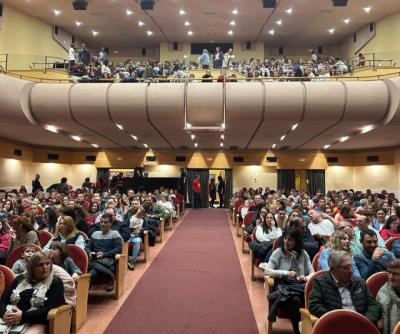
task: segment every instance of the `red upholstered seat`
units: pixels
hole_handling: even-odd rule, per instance
[[[15,247],[7,257],[6,261],[6,265],[8,268],[12,268],[13,265],[17,260],[22,258],[22,253],[24,249],[27,245],[26,244]],[[32,244],[28,245],[31,246],[37,250],[38,252],[42,250],[43,249],[39,246]]]
[[[366,333],[371,334],[380,334],[380,332],[376,326],[368,319],[362,315],[354,311],[342,309],[328,312],[319,319],[315,325],[313,329],[313,334],[338,334],[336,333],[345,334]]]
[[[393,333],[391,334],[400,334],[400,322],[399,322],[394,329]]]
[[[73,260],[77,266],[78,266],[82,273],[87,273],[88,269],[88,257],[85,251],[80,247],[76,245],[72,244],[68,244],[67,246],[69,254],[69,255]]]
[[[1,265],[0,266],[0,271],[3,273],[4,277],[4,291],[8,290],[7,289],[13,281],[14,279],[14,275],[11,269],[5,266]]]
[[[386,272],[379,272],[372,275],[367,279],[366,283],[373,297],[376,298],[376,296],[380,289],[388,280],[388,273]]]
[[[276,240],[275,238],[272,249],[273,251],[277,249],[279,246],[279,238],[277,238]]]
[[[53,236],[51,233],[43,230],[39,230],[41,231],[38,231],[38,236],[40,244],[41,247],[43,248]]]
[[[386,248],[390,251],[392,251],[392,246],[393,242],[400,239],[400,237],[391,237],[393,238],[388,238],[390,239],[386,240],[385,244]]]
[[[318,262],[320,257],[321,251],[319,251],[314,257],[312,261],[312,265],[315,272],[317,272],[319,268],[318,266]]]
[[[309,307],[309,296],[312,286],[314,279],[318,277],[319,276],[326,274],[328,271],[329,270],[322,270],[320,271],[316,271],[309,279],[306,283],[304,292],[305,296],[305,308],[308,309]]]

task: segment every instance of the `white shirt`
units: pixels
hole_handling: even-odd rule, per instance
[[[277,229],[274,225],[272,228],[272,230],[267,233],[265,233],[261,225],[258,225],[256,228],[256,237],[257,241],[261,242],[266,241],[271,241],[276,239],[282,235],[282,231],[281,230],[279,227]]]
[[[327,219],[323,219],[320,223],[316,224],[312,222],[308,225],[308,227],[312,235],[319,234],[323,236],[330,236],[333,234],[334,230],[334,226],[331,221],[330,221]]]
[[[68,53],[68,60],[71,61],[76,61],[76,54],[74,48],[70,47]]]

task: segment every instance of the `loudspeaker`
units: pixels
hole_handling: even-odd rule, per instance
[[[338,163],[338,157],[328,156],[327,158],[327,162],[330,163]]]
[[[58,35],[58,31],[59,27],[58,26],[54,26],[54,34],[57,35]]]
[[[379,156],[367,156],[367,162],[378,162],[379,160]]]
[[[48,160],[57,160],[59,159],[59,155],[57,154],[48,154]]]
[[[145,56],[146,54],[146,48],[142,48],[142,56]]]
[[[0,4],[0,18],[3,14],[3,6],[4,5]]]
[[[284,51],[283,47],[279,47],[278,51],[279,55],[281,55],[285,52]]]
[[[348,1],[349,0],[332,0],[333,6],[346,6]]]
[[[275,8],[276,6],[276,0],[262,0],[263,4],[263,8]]]
[[[74,44],[75,42],[75,37],[76,36],[72,35],[71,42],[71,44]]]
[[[14,151],[14,155],[17,156],[22,156],[22,150],[16,149]]]
[[[372,32],[374,31],[374,23],[370,23],[369,26],[369,31]]]
[[[92,162],[96,161],[96,156],[94,155],[87,155],[86,157],[86,161],[91,161]]]
[[[176,51],[178,50],[178,42],[173,42],[173,50]]]
[[[241,156],[234,156],[233,159],[233,161],[238,163],[242,163],[244,162],[244,158]]]
[[[157,160],[156,156],[146,156],[146,161],[151,162],[155,162]]]
[[[176,156],[176,162],[186,162],[186,156]]]
[[[83,0],[77,0],[72,2],[74,10],[87,10],[88,2]]]
[[[353,35],[353,38],[354,44],[357,40],[357,35],[355,32]]]
[[[266,162],[273,163],[277,162],[277,157],[266,157]]]
[[[318,54],[322,54],[323,52],[322,46],[318,46],[318,52],[317,50]]]
[[[251,42],[246,42],[246,50],[251,50],[252,47]]]
[[[152,10],[154,9],[155,1],[156,0],[141,0],[140,5],[141,5],[141,9],[144,10]]]

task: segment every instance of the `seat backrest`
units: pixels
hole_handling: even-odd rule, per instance
[[[392,334],[400,334],[400,322],[398,323],[397,323],[396,327],[394,329]]]
[[[41,231],[38,231],[38,236],[40,244],[41,247],[43,248],[53,236],[51,233],[43,230],[39,230]]]
[[[244,203],[243,199],[238,199],[234,204],[235,213],[237,213],[239,211],[239,207]]]
[[[273,251],[277,249],[278,247],[279,249],[279,242],[281,239],[281,237],[280,237],[276,239],[275,238],[272,249]]]
[[[10,286],[14,279],[14,275],[11,269],[3,265],[0,265],[0,271],[2,272],[4,281],[3,290],[1,293],[2,293],[7,290],[8,287]]]
[[[313,283],[314,279],[318,277],[319,276],[326,274],[328,271],[329,270],[320,270],[322,271],[317,271],[310,277],[306,283],[304,291],[305,301],[305,308],[308,309],[309,307],[309,296]]]
[[[68,244],[67,246],[69,255],[73,260],[82,273],[87,273],[88,269],[88,256],[84,250],[80,247],[74,244]]]
[[[376,326],[366,317],[354,311],[349,310],[345,309],[340,309],[331,311],[323,315],[316,323],[313,329],[312,334],[335,334],[339,333],[344,334],[361,333],[376,334],[380,334],[380,332]]]
[[[400,240],[400,237],[391,237],[393,238],[389,238],[387,241],[386,239],[385,246],[389,251],[392,251],[392,245],[394,241],[399,240]]]
[[[312,265],[315,272],[319,271],[318,270],[318,262],[320,257],[321,251],[319,251],[314,257],[312,261]]]
[[[28,245],[26,244],[22,245],[20,245],[14,248],[7,257],[6,261],[6,265],[8,268],[12,268],[13,265],[17,260],[22,258],[22,255],[24,248]],[[34,244],[29,244],[29,246],[32,246],[38,252],[42,251],[42,249],[41,247]]]
[[[376,296],[380,289],[388,280],[388,273],[386,272],[379,272],[372,275],[367,279],[366,283],[373,297],[376,298]]]
[[[254,211],[249,211],[251,212],[247,212],[243,220],[243,224],[246,226],[248,226],[251,222],[255,213]]]
[[[176,193],[176,197],[181,205],[182,203],[183,205],[184,200],[184,196],[182,194],[178,193]]]

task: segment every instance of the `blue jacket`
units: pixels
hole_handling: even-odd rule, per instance
[[[377,261],[372,260],[371,256],[367,255],[363,249],[361,254],[356,255],[354,258],[356,264],[362,278],[366,280],[375,273],[380,272],[388,270],[387,269],[388,262],[395,259],[395,255],[391,252],[387,252]]]
[[[210,57],[208,53],[203,52],[200,58],[200,63],[203,65],[209,65],[210,63]]]
[[[320,256],[318,262],[318,269],[320,270],[324,270],[329,269],[328,260],[330,254],[330,250],[328,249],[323,249],[320,254]],[[358,269],[353,256],[352,257],[352,266],[353,276],[357,277],[361,277],[360,273]]]

